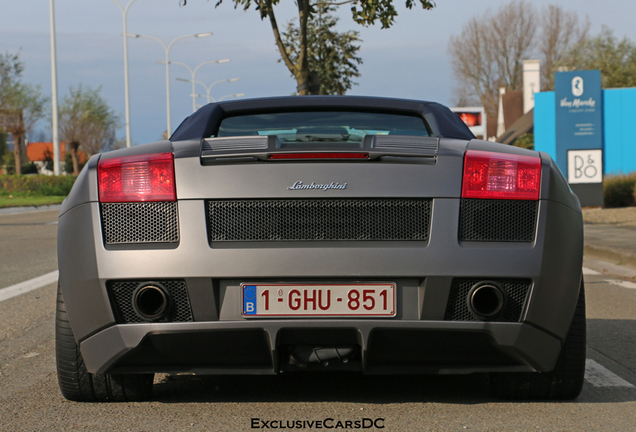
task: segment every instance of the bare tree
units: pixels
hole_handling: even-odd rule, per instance
[[[520,90],[523,85],[523,77],[522,62],[530,56],[534,48],[534,43],[537,26],[537,15],[531,4],[524,1],[515,1],[501,7],[492,21],[491,43],[495,54],[494,58],[497,63],[497,69],[500,75],[501,85],[513,90]]]
[[[14,141],[15,174],[21,174],[21,168],[23,163],[22,156],[26,135],[32,130],[34,126],[45,114],[45,106],[48,99],[42,96],[40,87],[27,84],[15,83],[4,96],[2,99],[5,111],[13,114],[17,121],[7,127],[7,132],[12,134]]]
[[[74,174],[79,174],[78,150],[80,146],[89,156],[106,150],[116,141],[115,132],[118,122],[117,116],[100,93],[101,88],[95,89],[85,89],[80,85],[75,88],[71,87],[70,92],[62,101],[59,111],[60,134],[70,148]]]
[[[482,23],[482,18],[472,18],[463,29],[460,35],[451,37],[449,45],[452,66],[459,85],[456,93],[466,99],[470,100],[473,94],[485,108],[488,118],[496,113],[497,103],[497,91],[500,81],[499,73],[496,66],[494,50],[492,46],[492,31],[491,27]]]
[[[448,47],[455,76],[458,81],[456,92],[458,100],[469,101],[479,100],[486,110],[488,116],[496,116],[498,101],[498,91],[501,86],[509,90],[522,90],[522,61],[536,55],[542,62],[542,89],[551,90],[554,86],[554,73],[562,66],[571,67],[580,62],[581,55],[589,40],[590,22],[588,18],[580,19],[576,12],[568,11],[559,6],[549,5],[538,14],[532,4],[522,0],[514,0],[504,5],[494,14],[490,11],[472,19],[464,26],[460,35],[451,37]]]
[[[489,10],[482,15],[471,19],[464,27],[460,35],[451,37],[448,47],[455,76],[460,84],[459,95],[474,94],[484,107],[488,117],[496,116],[499,87],[505,87],[509,90],[519,90],[522,86],[522,62],[533,52],[537,25],[536,13],[531,3],[520,0],[516,0],[504,5],[495,13]]]
[[[453,91],[453,105],[460,107],[466,107],[477,106],[480,104],[480,100],[473,94],[468,86],[456,85]]]
[[[14,148],[15,174],[21,174],[23,143],[26,135],[45,114],[45,106],[47,99],[41,95],[41,87],[20,82],[23,66],[18,54],[0,54],[0,115],[11,118],[11,121],[6,121],[6,131],[12,134],[15,143]]]
[[[541,57],[542,90],[554,90],[554,73],[561,67],[572,64],[571,53],[579,50],[588,40],[591,23],[588,17],[584,20],[580,20],[578,15],[574,12],[564,10],[561,6],[549,5],[543,11],[541,19],[541,31],[538,37],[538,47]]]
[[[24,68],[18,54],[6,52],[7,53],[0,53],[0,93],[15,82],[19,80]]]

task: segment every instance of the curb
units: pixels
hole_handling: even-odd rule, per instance
[[[636,269],[636,255],[630,252],[623,250],[595,245],[586,244],[584,247],[584,254],[589,255],[595,258],[615,263]]]
[[[30,206],[16,207],[12,207],[0,208],[0,215],[7,214],[11,214],[28,212],[41,211],[54,210],[58,210],[61,208],[61,204],[51,204],[53,205]]]

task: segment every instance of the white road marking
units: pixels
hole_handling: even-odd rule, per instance
[[[617,280],[615,279],[605,280],[604,282],[625,288],[632,289],[636,289],[636,283],[634,283],[629,281]]]
[[[636,283],[629,281],[614,279],[608,279],[601,282],[603,282],[630,289],[636,289]],[[583,268],[583,275],[600,275],[603,273],[584,267]]]
[[[597,271],[584,267],[583,268],[583,275],[600,275],[601,273]]]
[[[585,378],[593,387],[617,387],[634,388],[635,386],[607,369],[595,361],[590,359],[586,359]]]
[[[58,270],[37,277],[14,285],[1,289],[0,290],[0,302],[28,292],[57,282],[59,273]]]

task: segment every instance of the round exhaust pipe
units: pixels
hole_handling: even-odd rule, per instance
[[[489,281],[483,281],[473,286],[470,290],[467,297],[468,308],[475,316],[481,319],[489,319],[495,316],[501,312],[505,306],[507,295],[503,288],[496,283]]]
[[[157,321],[165,317],[169,310],[171,299],[169,292],[160,284],[155,282],[148,282],[140,285],[133,293],[133,308],[136,314],[145,321]]]

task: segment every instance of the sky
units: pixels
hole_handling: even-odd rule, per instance
[[[153,36],[167,43],[178,37],[198,33],[213,32],[213,36],[204,38],[185,38],[174,43],[170,51],[170,61],[184,63],[193,68],[204,62],[229,58],[230,63],[202,65],[195,78],[207,85],[219,80],[241,78],[234,82],[221,82],[211,89],[211,96],[216,99],[229,95],[243,93],[245,98],[287,95],[295,93],[296,82],[279,58],[269,21],[262,21],[256,11],[235,10],[230,0],[215,8],[216,0],[188,0],[187,6],[180,6],[179,0],[137,0],[130,6],[127,18],[129,33]],[[435,101],[448,105],[453,104],[453,89],[456,85],[447,50],[449,38],[460,33],[463,26],[473,17],[483,15],[489,7],[494,10],[509,1],[437,0],[434,10],[404,9],[404,0],[396,0],[399,14],[393,28],[381,30],[380,25],[365,27],[354,24],[345,5],[340,12],[339,31],[358,30],[363,41],[359,54],[363,59],[357,84],[348,94],[394,97]],[[121,119],[118,138],[125,138],[124,119],[124,70],[122,13],[113,0],[55,0],[57,47],[58,93],[60,100],[69,93],[69,88],[79,86],[101,88],[101,93]],[[19,53],[25,67],[22,81],[41,86],[44,96],[52,95],[49,0],[0,0],[0,52]],[[165,59],[165,51],[157,41],[144,38],[128,38],[130,92],[131,132],[133,145],[159,140],[166,129],[166,103],[165,66],[155,61]],[[610,27],[618,37],[636,41],[636,28],[633,24],[636,5],[633,0],[609,0],[602,3],[597,0],[534,0],[533,4],[539,8],[555,3],[590,18],[593,35],[598,34],[603,25]],[[171,123],[173,131],[192,111],[191,84],[175,80],[192,78],[186,68],[173,64],[170,69]],[[279,27],[295,17],[294,1],[282,0],[276,10]],[[50,119],[46,118],[38,124],[42,137],[50,136]],[[199,85],[196,93],[205,94],[205,89]],[[117,0],[124,8],[130,0]],[[203,104],[208,99],[200,98],[197,103]]]

